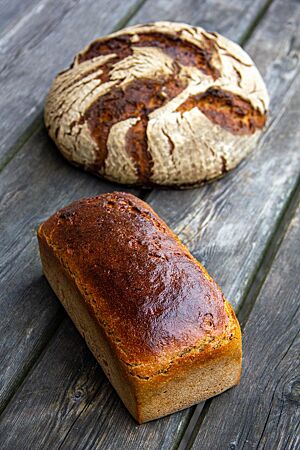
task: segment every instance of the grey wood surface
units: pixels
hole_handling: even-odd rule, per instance
[[[211,403],[205,415],[193,446],[193,450],[204,449],[258,449],[295,450],[300,448],[300,359],[300,285],[299,281],[300,267],[299,251],[300,247],[300,205],[295,216],[292,220],[286,235],[280,247],[268,276],[263,286],[246,325],[243,335],[244,354],[243,367],[243,377],[239,386],[214,399]]]
[[[0,0],[0,37],[5,33],[9,33],[21,20],[27,20],[36,8],[43,0],[24,0],[21,2],[18,0]]]
[[[44,130],[37,130],[9,165],[3,170],[0,180],[0,189],[2,201],[0,215],[2,226],[2,241],[3,249],[1,262],[2,272],[0,276],[1,283],[5,288],[5,293],[0,300],[4,312],[0,317],[0,329],[4,329],[5,343],[0,350],[0,357],[2,361],[2,370],[0,376],[1,393],[0,398],[0,406],[4,407],[16,387],[20,382],[39,353],[61,316],[60,309],[52,294],[43,301],[45,295],[45,283],[41,275],[39,260],[37,252],[35,233],[37,225],[58,208],[76,198],[115,189],[124,190],[122,186],[116,187],[109,183],[102,182],[71,167],[63,161],[54,148]],[[211,16],[211,28],[220,23],[224,10],[224,5],[219,15]],[[206,3],[203,12],[207,9],[213,11],[217,6],[215,0]],[[230,30],[234,29],[235,23],[233,12],[237,7],[235,2],[231,16]],[[244,26],[245,30],[252,26],[246,13]],[[195,1],[190,6],[190,19],[194,15]],[[145,3],[144,21],[152,20],[152,15],[148,17]],[[19,343],[7,353],[7,347],[12,342]],[[157,19],[165,18],[164,13],[160,18],[159,9],[159,2],[157,2]],[[199,2],[199,12],[203,8]],[[9,299],[10,308],[6,307]],[[25,264],[26,271],[22,271]]]
[[[270,0],[245,0],[239,1],[217,0],[212,1],[210,0],[171,0],[157,0],[155,1],[147,1],[137,12],[130,21],[130,24],[135,24],[146,21],[151,22],[159,20],[166,20],[190,23],[196,26],[200,26],[209,31],[216,31],[223,34],[229,38],[241,42],[249,31],[264,12],[266,8],[270,4]]]
[[[0,185],[0,229],[1,237],[0,278],[3,288],[0,299],[0,327],[3,338],[0,348],[1,369],[0,374],[0,407],[3,408],[18,384],[22,379],[62,317],[59,303],[47,285],[42,275],[37,246],[36,233],[37,226],[58,208],[77,198],[94,195],[113,190],[129,190],[123,187],[106,183],[75,168],[66,163],[56,150],[43,129],[34,134],[33,140],[28,142],[17,156],[2,173]],[[130,190],[138,195],[139,191]]]
[[[147,449],[169,449],[180,430],[178,430],[178,421],[171,416],[145,426],[139,426],[130,416],[105,377],[96,361],[92,358],[83,341],[68,318],[57,333],[32,373],[27,377],[25,382],[15,399],[4,412],[0,425],[0,440],[4,449],[54,449],[58,448],[69,449],[79,448],[84,449],[101,448],[118,450],[122,448]],[[90,413],[91,406],[94,412],[91,417]],[[23,407],[26,403],[26,414]],[[85,426],[88,418],[89,426]]]
[[[222,180],[203,189],[183,192],[173,191],[153,191],[148,200],[175,229],[199,259],[204,261],[211,273],[217,274],[216,279],[220,281],[225,292],[238,308],[249,288],[263,254],[276,227],[288,198],[296,187],[300,168],[300,156],[298,151],[300,111],[299,84],[298,48],[293,39],[299,28],[300,6],[296,1],[286,5],[277,0],[269,11],[248,45],[256,59],[262,63],[261,67],[271,87],[273,113],[267,134],[260,148],[252,158],[235,172]],[[73,446],[80,449],[92,443],[90,448],[110,448],[112,441],[117,449],[120,442],[113,441],[114,427],[106,416],[93,422],[95,412],[100,405],[87,405],[84,401],[85,411],[71,428],[64,442],[64,449]],[[123,426],[118,428],[122,441],[127,448],[143,448],[144,442],[147,442],[146,448],[172,448],[180,438],[180,434],[176,440],[173,433],[171,442],[168,426],[163,432],[155,433],[150,443],[145,440],[157,423],[146,424],[136,430],[129,427],[123,418]],[[176,420],[181,432],[190,416],[191,410],[171,416],[170,420]],[[113,413],[114,421],[125,413],[122,409],[116,408]],[[82,443],[78,434],[78,430],[89,437]],[[104,423],[107,441],[103,442],[103,431],[98,429]],[[280,75],[280,90],[272,88]],[[279,23],[282,30],[278,36]],[[50,364],[50,358],[44,368]],[[292,40],[294,47],[289,46]]]
[[[122,2],[115,0],[103,0],[99,1],[87,0],[54,0],[40,0],[36,13],[31,15],[31,19],[16,27],[8,35],[0,36],[0,68],[0,99],[0,167],[13,155],[32,132],[32,121],[38,116],[35,126],[42,122],[40,118],[43,102],[51,81],[57,72],[69,65],[75,53],[93,39],[123,25],[145,0],[129,0]],[[255,20],[269,0],[247,0],[231,2],[224,0],[190,0],[183,2],[178,0],[172,1],[172,8],[167,0],[148,1],[133,21],[138,22],[167,19],[173,20],[192,21],[197,24],[201,23],[209,29],[219,30],[236,39],[241,38]],[[25,136],[19,137],[26,131]]]
[[[135,449],[176,448],[191,415],[190,409],[156,422],[137,427],[125,410],[69,321],[65,320],[41,355],[43,347],[64,316],[40,272],[35,237],[35,226],[55,209],[75,198],[115,189],[112,184],[102,182],[69,166],[58,155],[42,130],[38,130],[3,172],[0,179],[1,199],[0,221],[2,226],[4,257],[1,262],[2,280],[6,291],[1,308],[4,313],[0,323],[7,337],[2,354],[6,376],[0,380],[5,383],[5,401],[11,395],[37,358],[37,362],[2,415],[0,423],[0,435],[7,448],[84,448],[130,448]],[[216,277],[229,297],[236,305],[240,304],[249,288],[264,252],[291,195],[296,186],[299,173],[299,153],[297,149],[299,114],[299,40],[299,1],[275,1],[247,45],[266,78],[271,92],[273,113],[267,133],[259,150],[235,172],[218,182],[197,190],[183,192],[171,191],[154,191],[147,197],[151,204],[180,235],[194,253]],[[135,22],[158,19],[184,20],[201,24],[201,15],[212,24],[205,27],[217,29],[227,21],[229,29],[222,32],[232,37],[244,38],[268,2],[254,3],[256,14],[251,14],[250,2],[200,2],[184,2],[185,8],[174,2],[181,16],[176,17],[174,8],[167,10],[166,1],[160,2],[161,12],[153,6],[153,2],[146,3],[135,18]],[[245,5],[244,15],[237,4]],[[215,11],[222,11],[220,17]]]
[[[3,290],[0,300],[3,309],[0,320],[0,328],[4,333],[5,338],[0,349],[2,368],[0,375],[0,412],[53,331],[61,317],[60,306],[48,295],[45,300],[45,280],[41,278],[35,236],[37,224],[56,209],[57,205],[69,202],[73,198],[123,188],[102,183],[68,166],[57,153],[40,125],[26,145],[23,145],[29,137],[26,133],[21,136],[22,150],[2,173],[0,181],[0,225],[2,233],[0,264],[0,278]],[[108,32],[130,18],[133,8],[141,4],[136,0],[121,3],[114,0],[110,1],[97,2],[68,0],[64,2],[48,0],[41,0],[12,30],[0,37],[1,59],[4,63],[0,72],[0,140],[5,139],[5,149],[10,149],[7,140],[12,132],[17,137],[33,119],[42,103],[46,89],[55,73],[62,68],[62,64],[70,63],[75,51],[85,45],[88,40],[102,33]]]
[[[116,0],[104,0],[100,2],[92,0],[42,0],[28,21],[24,20],[10,32],[0,37],[0,106],[0,168],[28,137],[32,131],[32,122],[41,112],[44,99],[51,82],[57,72],[70,65],[76,52],[97,36],[105,34],[120,26],[129,19],[142,0],[127,0],[123,2]],[[20,136],[26,131],[25,136]]]
[[[153,191],[147,199],[158,213],[167,219],[168,223],[179,235],[194,254],[217,280],[232,303],[236,306],[241,302],[251,283],[254,274],[270,237],[276,227],[288,199],[297,185],[300,171],[300,154],[298,150],[300,135],[299,125],[300,115],[299,77],[300,73],[300,3],[296,0],[284,1],[276,0],[272,5],[245,48],[253,57],[266,81],[271,100],[270,115],[266,131],[259,146],[246,161],[220,181],[208,185],[201,189],[185,191]],[[223,266],[228,261],[230,267]]]

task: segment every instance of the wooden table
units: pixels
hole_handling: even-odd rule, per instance
[[[173,0],[125,0],[0,0],[0,25],[0,158],[1,298],[0,449],[133,449],[293,449],[300,448],[299,415],[300,387],[299,358],[300,238],[300,2],[296,0]],[[243,45],[255,60],[266,81],[271,98],[270,115],[266,132],[252,156],[222,180],[198,189],[181,192],[174,190],[131,191],[148,201],[215,278],[235,307],[243,328],[244,356],[242,381],[239,386],[200,405],[139,427],[128,414],[51,290],[42,274],[37,248],[36,231],[38,224],[60,207],[77,198],[125,188],[98,179],[72,167],[63,160],[46,134],[42,120],[43,101],[50,83],[56,73],[70,63],[74,54],[92,39],[129,24],[163,19],[184,21],[220,32]]]

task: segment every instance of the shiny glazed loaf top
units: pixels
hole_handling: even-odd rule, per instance
[[[224,298],[220,289],[206,271],[191,255],[177,237],[147,204],[132,195],[124,193],[111,193],[92,198],[79,200],[57,212],[39,227],[39,239],[45,239],[66,270],[73,278],[88,305],[90,311],[105,330],[107,336],[116,347],[122,360],[129,364],[151,363],[155,364],[166,360],[190,347],[198,346],[208,338],[218,338],[226,335],[226,328],[229,321]]]

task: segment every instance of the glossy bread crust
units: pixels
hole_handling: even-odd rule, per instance
[[[38,234],[43,265],[46,276],[60,299],[130,411],[140,421],[145,421],[187,406],[206,397],[201,390],[191,398],[188,391],[176,402],[167,401],[177,393],[174,378],[180,386],[183,376],[193,376],[207,364],[211,364],[216,374],[220,364],[215,367],[218,359],[231,362],[229,381],[219,389],[209,392],[210,396],[236,384],[239,377],[241,360],[241,341],[239,327],[234,314],[219,288],[206,271],[190,254],[175,235],[148,205],[130,194],[113,193],[78,201],[59,211],[39,227]],[[105,367],[92,335],[88,337],[89,322],[99,332],[109,349],[109,360],[117,359],[120,366],[118,370]],[[129,406],[120,387],[123,383],[128,384],[131,397]],[[165,395],[165,408],[158,412],[157,404],[150,405],[154,398],[160,403]],[[176,390],[166,397],[166,384]],[[136,398],[136,405],[132,408],[132,398]],[[77,313],[78,308],[84,308],[85,312]],[[180,392],[184,393],[184,382]],[[124,378],[119,379],[121,371]]]

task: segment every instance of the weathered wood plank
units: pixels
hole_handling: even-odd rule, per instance
[[[222,287],[237,308],[248,290],[258,265],[272,235],[289,196],[295,188],[300,170],[300,156],[296,146],[300,136],[299,124],[300,120],[300,78],[298,61],[299,49],[296,44],[291,50],[290,45],[291,37],[299,30],[300,4],[292,1],[288,4],[277,1],[255,34],[248,48],[255,49],[255,59],[260,60],[261,51],[264,63],[268,70],[264,72],[270,81],[273,112],[268,131],[260,148],[252,158],[235,172],[217,183],[198,190],[182,192],[174,191],[155,191],[147,198],[150,202],[172,226],[176,230],[198,258],[204,261],[210,272],[217,275],[217,281],[221,280]],[[96,448],[110,448],[108,444],[103,445],[99,419],[94,423],[95,405],[86,405],[85,414],[78,416],[76,427],[71,428],[62,448],[81,448],[81,438],[87,434],[89,438],[83,443],[93,442]],[[128,431],[124,420],[124,426],[118,428],[120,437],[115,448],[122,443],[127,448],[143,448],[141,434],[145,438],[159,422],[143,425],[141,429]],[[170,441],[170,432],[168,428],[159,433],[159,443],[153,438],[146,448],[173,448],[175,433]],[[114,421],[124,414],[123,409],[114,409],[111,417],[101,417],[106,426],[106,439],[114,439],[114,428],[110,421],[112,416]],[[180,426],[180,434],[186,423],[191,410],[169,417],[170,422],[174,419]],[[278,95],[278,90],[271,87],[276,84],[271,81],[279,76],[281,81],[280,93],[284,93],[283,82],[285,86],[285,95]],[[285,23],[278,37],[278,22],[274,25],[275,20]],[[50,358],[45,367],[52,362]]]
[[[25,16],[30,15],[32,10],[35,9],[36,5],[40,3],[41,4],[43,0],[24,0],[21,2],[17,0],[0,0],[0,36],[12,29],[20,20],[20,19],[24,19]]]
[[[248,30],[268,5],[270,1],[253,0],[235,1],[222,0],[214,1],[184,0],[172,0],[172,4],[167,0],[159,0],[155,2],[148,1],[137,13],[129,23],[134,24],[141,22],[151,22],[159,20],[166,20],[190,23],[196,26],[200,26],[209,31],[216,31],[236,41],[241,41]]]
[[[253,274],[271,235],[275,228],[288,198],[295,187],[300,169],[300,155],[297,149],[297,139],[299,139],[299,109],[300,105],[299,88],[299,68],[300,47],[299,43],[300,9],[299,1],[291,0],[287,2],[276,1],[246,47],[257,63],[266,81],[271,98],[270,117],[266,132],[260,144],[248,160],[244,162],[234,171],[219,181],[199,189],[188,191],[153,191],[147,199],[160,215],[166,218],[171,226],[183,239],[197,258],[203,263],[217,280],[233,304],[237,306],[251,283]],[[224,267],[224,261],[228,262],[229,267]]]
[[[130,7],[142,3],[142,0],[131,0],[124,2],[102,0],[100,6],[98,2],[78,0],[74,5],[74,0],[62,1],[41,0],[46,6],[31,17],[29,22],[25,22],[23,27],[17,28],[15,33],[0,40],[1,53],[4,66],[0,72],[0,167],[16,149],[11,148],[20,140],[20,135],[25,132],[36,117],[41,113],[43,101],[50,83],[55,74],[70,63],[76,51],[80,50],[87,42],[97,36],[107,33]],[[147,2],[141,12],[133,19],[132,23],[166,19],[191,22],[201,24],[209,29],[218,30],[235,39],[240,39],[249,25],[254,21],[261,10],[270,0],[246,0],[229,3],[225,0],[203,2],[191,0],[184,2],[177,0],[170,5],[167,0],[160,0],[156,2]],[[22,42],[22,51],[20,51],[20,42]],[[56,56],[50,58],[49,53]],[[68,11],[73,4],[73,9]]]
[[[43,101],[52,80],[58,71],[70,64],[76,52],[94,38],[111,31],[130,18],[132,12],[141,5],[142,0],[129,0],[122,2],[115,0],[102,0],[98,2],[91,0],[68,0],[63,2],[56,0],[43,0],[42,8],[36,7],[36,14],[32,14],[29,19],[0,38],[1,58],[0,87],[0,166],[6,160],[14,145],[36,117],[41,113]]]
[[[111,184],[104,186],[97,180],[65,165],[56,153],[51,153],[51,145],[45,136],[44,132],[39,132],[30,140],[14,160],[7,166],[2,175],[2,188],[6,195],[3,201],[3,215],[6,219],[5,224],[14,224],[14,228],[10,230],[9,236],[4,236],[5,253],[14,246],[15,252],[9,250],[10,258],[2,260],[5,269],[3,281],[7,287],[7,298],[11,299],[10,308],[5,311],[4,325],[10,324],[7,331],[7,343],[18,342],[17,348],[11,349],[7,358],[3,358],[3,373],[7,375],[2,382],[9,380],[9,396],[23,375],[23,367],[28,367],[48,337],[47,324],[51,325],[59,313],[58,302],[52,302],[53,295],[49,292],[49,297],[45,299],[44,282],[40,277],[38,269],[38,258],[34,235],[36,225],[55,209],[74,198],[114,188]],[[165,420],[161,423],[170,423],[152,444],[154,449],[158,438],[168,446],[166,437],[169,433],[172,440],[175,432],[170,433],[168,431],[177,429],[178,437],[188,417],[187,413],[181,413]],[[127,428],[128,435],[127,440],[134,446],[138,439],[145,439],[147,434],[150,446],[156,425],[150,424],[143,431],[139,427],[137,437],[130,434],[131,426]],[[15,318],[16,312],[22,299],[22,306],[21,313]],[[25,266],[21,281],[18,277],[19,270]],[[16,219],[16,214],[18,210],[22,211],[22,217]],[[229,25],[234,29],[234,15]],[[244,27],[249,26],[248,15]],[[221,21],[221,16],[216,15],[217,22]],[[37,281],[31,289],[32,280]],[[25,336],[23,330],[29,330]],[[210,9],[214,9],[213,1]],[[53,421],[58,419],[53,415]],[[31,184],[26,185],[29,179]],[[23,351],[18,351],[19,346]],[[179,418],[184,414],[184,419]],[[124,417],[119,419],[125,421]]]
[[[31,363],[46,341],[53,328],[62,315],[59,303],[51,292],[42,276],[36,242],[36,228],[42,221],[58,208],[74,199],[114,190],[129,190],[121,186],[99,180],[65,163],[43,130],[40,130],[3,172],[0,187],[0,228],[1,238],[0,277],[2,288],[0,301],[1,309],[0,323],[1,335],[0,358],[1,362],[0,383],[0,409],[4,406],[11,394]],[[130,190],[139,196],[139,191]]]
[[[39,436],[39,431],[47,425],[51,427],[50,423],[59,427],[71,427],[65,438],[64,444],[65,448],[86,448],[89,442],[95,443],[93,448],[99,448],[97,442],[102,439],[107,439],[101,448],[110,448],[112,439],[114,439],[115,445],[120,445],[120,441],[125,448],[138,448],[147,438],[148,448],[169,448],[174,438],[178,438],[188,418],[188,412],[183,412],[172,416],[162,421],[152,423],[133,429],[132,422],[128,424],[124,410],[117,405],[101,416],[101,421],[96,412],[100,405],[93,403],[86,403],[85,398],[78,406],[74,416],[70,417],[71,421],[68,421],[68,417],[64,416],[64,421],[60,423],[60,418],[55,411],[47,409],[48,413],[47,417],[40,417],[40,421],[33,427],[31,419],[28,414],[29,409],[34,409],[34,395],[32,395],[30,406],[25,402],[19,403],[19,423],[27,423],[27,429],[31,429],[30,437],[31,449],[36,447]],[[214,264],[211,264],[211,268],[223,265],[223,269],[229,277],[230,271],[230,266],[224,267],[223,261],[230,258],[230,252],[227,251],[220,260],[219,255],[212,255]],[[178,197],[175,202],[173,199],[173,207],[166,210],[166,214],[162,215],[168,220],[173,220],[173,214],[169,214],[176,204],[182,218],[184,214],[181,208],[182,204],[182,199],[178,204]],[[223,183],[227,184],[227,188],[223,194],[224,196],[230,187],[229,176],[227,178],[205,189],[220,189]],[[53,357],[46,352],[43,361],[43,373],[46,373],[48,365],[53,365]],[[284,45],[275,56],[274,53],[270,55],[269,63],[276,56],[278,65],[285,50]],[[20,395],[27,384],[27,379],[23,386],[19,391],[7,411],[14,407],[14,403],[17,402]],[[192,208],[197,207],[200,215],[199,206],[199,199],[197,203],[192,201],[189,206],[189,211],[185,208],[185,213],[192,211]],[[251,248],[251,243],[241,247],[245,259]],[[168,421],[168,426],[155,433],[156,427],[165,421]],[[114,424],[116,420],[118,422],[119,440],[118,442],[114,435],[115,431]],[[77,383],[81,383],[81,377],[79,372],[74,371],[74,377]],[[40,376],[36,375],[36,377],[32,378],[30,384],[35,386],[38,382]],[[190,194],[181,192],[182,198],[186,195],[195,195],[202,190],[197,191],[190,191]],[[21,436],[22,432],[17,426],[14,429],[15,436]],[[253,194],[255,199],[253,205],[257,205],[257,198],[258,192],[254,189]],[[45,405],[49,405],[47,395],[38,400],[45,402]],[[271,231],[266,229],[264,237],[266,242]],[[186,239],[188,244],[194,243],[199,237],[195,234],[192,242]],[[294,164],[293,171],[289,172],[288,176],[294,177],[296,169]],[[164,193],[160,192],[160,195],[171,195],[176,194],[169,191]],[[238,209],[233,208],[234,217],[238,218]],[[58,436],[58,442],[52,442],[52,446],[59,445],[61,436]],[[276,191],[277,198],[282,195],[282,191]],[[179,427],[177,433],[169,431],[175,429]],[[232,219],[227,217],[227,223],[230,224]],[[259,259],[260,252],[253,256]],[[103,429],[107,430],[104,438],[103,436]],[[197,250],[196,245],[192,245],[193,250]],[[63,356],[67,359],[73,355],[67,355]],[[76,425],[72,428],[73,421],[76,420]],[[189,237],[181,232],[183,238]],[[243,189],[247,191],[247,182]],[[222,205],[224,203],[224,199],[218,203]],[[88,440],[84,441],[84,436],[88,436]],[[233,190],[238,187],[233,183]],[[295,120],[291,126],[295,128]],[[247,200],[251,202],[251,194]],[[284,203],[284,198],[280,206],[282,207]],[[215,227],[215,234],[219,230]],[[57,353],[60,348],[58,342]],[[256,187],[261,191],[261,186]],[[100,423],[102,428],[99,433]],[[202,216],[202,220],[206,218],[206,216]],[[157,439],[159,439],[159,447],[157,447],[158,443]],[[66,339],[61,336],[60,340]],[[296,74],[293,72],[291,78]],[[276,213],[273,219],[276,220]],[[106,401],[109,402],[109,395]],[[77,431],[80,426],[80,433]],[[297,162],[297,158],[292,161]],[[289,185],[291,189],[292,181]],[[248,274],[248,279],[252,275]],[[273,145],[273,140],[272,143],[267,145]],[[83,409],[84,413],[80,414]]]
[[[246,325],[244,332],[244,370],[241,383],[236,389],[229,391],[213,400],[203,420],[202,425],[193,446],[194,450],[201,448],[211,448],[215,450],[227,448],[234,449],[278,449],[293,450],[300,447],[300,413],[299,374],[300,334],[299,330],[300,318],[300,286],[299,282],[300,264],[299,254],[300,242],[300,206],[290,224],[289,228],[276,256],[274,263],[263,286]]]
[[[92,358],[83,341],[68,318],[64,323],[47,349],[47,353],[40,359],[34,370],[28,377],[18,396],[5,411],[0,426],[0,431],[2,446],[5,450],[32,449],[75,448],[88,449],[118,449],[123,448],[146,449],[154,448],[165,449],[164,438],[166,431],[170,436],[170,443],[177,432],[177,422],[169,417],[145,427],[138,426],[128,413],[109,383],[96,361]],[[86,420],[85,409],[92,406],[94,413],[90,420],[90,426],[92,430],[97,429],[97,433],[89,434],[88,428],[82,433],[80,420]],[[70,423],[76,430],[76,436],[70,445],[68,438]],[[24,402],[28,407],[28,411],[35,411],[24,420],[22,406]],[[51,358],[51,367],[45,373],[45,366]],[[133,437],[136,433],[139,439],[133,442]],[[115,410],[122,412],[115,416]],[[157,446],[152,446],[154,440]]]

